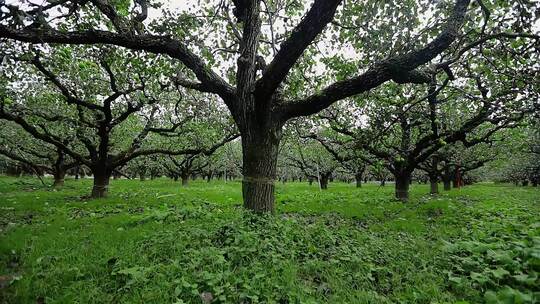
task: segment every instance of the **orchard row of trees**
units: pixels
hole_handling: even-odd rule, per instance
[[[396,198],[407,202],[411,179],[427,177],[435,194],[441,179],[447,190],[452,180],[459,186],[468,172],[498,159],[501,178],[538,183],[538,135],[540,44],[537,3],[476,0],[430,1],[362,1],[314,0],[308,4],[295,0],[250,0],[190,2],[175,9],[148,0],[63,0],[40,3],[21,1],[0,2],[1,75],[0,84],[1,154],[35,172],[49,172],[60,186],[67,171],[89,170],[95,179],[91,197],[105,197],[111,175],[167,175],[185,182],[195,173],[211,177],[216,173],[242,176],[244,207],[257,212],[274,211],[274,189],[277,178],[317,180],[323,190],[333,177],[354,178],[359,186],[369,169],[373,180],[395,180]],[[508,160],[496,156],[515,151]]]

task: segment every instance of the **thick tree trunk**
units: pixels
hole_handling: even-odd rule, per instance
[[[184,187],[188,186],[189,182],[189,174],[182,174],[181,177],[181,183],[183,187]]]
[[[244,203],[244,207],[255,212],[274,212],[274,195],[278,149],[280,136],[277,134],[271,134],[271,132],[254,132],[250,134],[242,134],[243,160],[243,176],[242,186]]]
[[[325,175],[322,175],[320,179],[320,188],[324,190],[328,189],[329,177]]]
[[[395,176],[395,198],[403,202],[408,202],[409,198],[409,189],[411,177],[410,174],[406,173],[402,173]]]
[[[107,196],[108,194],[108,190],[110,178],[111,174],[105,170],[94,170],[93,172],[94,176],[94,180],[92,192],[91,197],[94,198],[102,198]]]
[[[53,187],[58,188],[63,186],[64,184],[64,180],[66,173],[65,171],[57,169],[54,173],[54,178]]]
[[[64,168],[64,163],[65,157],[62,150],[58,149],[57,152],[57,158],[54,165],[54,173],[53,171],[54,180],[53,187],[62,187],[64,184],[64,180],[66,173],[65,169]]]

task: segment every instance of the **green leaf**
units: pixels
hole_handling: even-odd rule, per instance
[[[510,274],[511,273],[502,268],[498,268],[494,270],[491,270],[491,272],[495,278],[500,279],[501,279],[506,276]]]

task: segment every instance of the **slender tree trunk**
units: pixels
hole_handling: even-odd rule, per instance
[[[436,178],[430,178],[430,194],[434,195],[439,194],[438,179]]]
[[[439,175],[438,174],[438,161],[436,157],[433,157],[429,174],[430,190],[430,194],[435,195],[439,193],[438,180]]]
[[[92,192],[91,197],[94,198],[102,198],[107,196],[108,194],[109,180],[110,182],[111,172],[104,168],[98,168],[100,169],[95,169],[93,170],[94,180]]]
[[[395,198],[403,202],[408,202],[409,198],[409,189],[411,177],[410,173],[406,172],[402,172],[404,173],[396,174],[395,177]]]
[[[383,187],[385,187],[386,183],[386,179],[384,178],[382,178],[380,182],[380,186]]]
[[[435,176],[435,178],[431,178],[430,176],[430,194],[435,195],[439,193],[438,180]]]
[[[270,134],[273,132],[247,132],[248,134],[242,134],[243,160],[243,169],[242,171],[244,176],[242,184],[244,205],[247,209],[257,212],[274,212],[274,184],[276,176],[276,169],[280,134]]]
[[[141,171],[140,170],[139,175],[140,181],[144,181],[146,180],[146,176],[145,172]]]
[[[313,178],[308,178],[308,182],[309,186],[312,186],[313,182]]]

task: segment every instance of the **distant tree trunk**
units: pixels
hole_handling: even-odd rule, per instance
[[[451,171],[449,167],[450,166],[446,166],[443,173],[442,178],[444,190],[447,191],[451,190],[451,184],[452,180]]]
[[[386,178],[383,177],[380,182],[380,186],[383,187],[385,187],[386,183]]]
[[[362,183],[363,175],[364,174],[363,170],[359,171],[356,172],[355,177],[356,184],[356,188],[360,188],[362,187]]]
[[[435,195],[439,194],[439,190],[438,179],[434,179],[430,178],[430,194]]]
[[[439,177],[438,170],[438,161],[436,157],[433,157],[429,174],[428,173],[430,185],[430,194],[435,195],[439,193],[438,181]]]
[[[212,178],[212,174],[210,173],[209,172],[206,176],[206,181],[209,183],[210,182]]]
[[[408,202],[409,198],[409,189],[410,185],[411,175],[409,172],[401,172],[395,175],[395,198],[403,202]]]
[[[173,179],[176,183],[177,182],[179,178],[180,177],[176,174],[173,175]]]
[[[460,170],[459,165],[455,170],[455,172],[453,180],[453,187],[455,188],[459,188],[463,186],[463,183],[462,174]]]
[[[532,181],[532,186],[534,187],[538,187],[538,179],[537,181],[536,179]]]
[[[308,182],[310,186],[312,186],[314,179],[312,178],[308,178]]]
[[[75,180],[78,180],[79,178],[79,176],[80,166],[75,166],[74,171]]]
[[[140,181],[145,181],[146,179],[146,174],[142,169],[141,171],[140,169],[139,174]]]
[[[437,177],[434,178],[430,177],[430,194],[435,195],[439,193],[438,182],[438,181]]]
[[[529,185],[529,181],[528,180],[524,180],[523,182],[522,180],[522,186],[524,186],[525,187]]]

